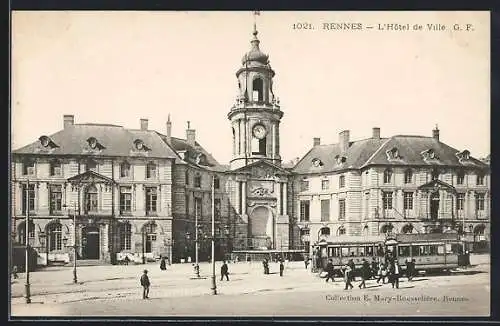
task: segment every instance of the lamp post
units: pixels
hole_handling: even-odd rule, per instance
[[[25,266],[26,274],[25,293],[25,299],[27,304],[31,304],[30,287],[30,282],[29,259],[29,184],[29,180],[27,181],[26,194],[26,210],[25,233],[25,241],[26,247]]]
[[[212,203],[211,207],[212,221],[212,235],[211,239],[212,245],[211,251],[212,267],[212,274],[211,281],[212,286],[211,288],[212,292],[212,296],[217,294],[216,286],[215,267],[215,212],[215,206],[214,208],[215,202],[215,184],[214,186],[215,179],[215,175],[213,175],[212,178]]]
[[[73,261],[73,284],[77,284],[78,281],[77,276],[77,247],[76,243],[77,227],[76,220],[77,210],[77,206],[75,202],[73,204],[73,243],[71,247],[73,248],[73,256],[74,254]],[[63,207],[67,208],[68,206],[64,205]]]
[[[199,268],[199,252],[198,254],[199,246],[199,239],[198,214],[198,206],[196,198],[195,199],[195,247],[195,276],[200,279]]]

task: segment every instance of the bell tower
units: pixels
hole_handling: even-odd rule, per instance
[[[238,92],[236,101],[228,114],[228,118],[231,122],[233,143],[232,158],[230,162],[231,169],[239,168],[262,159],[277,165],[281,165],[281,161],[279,141],[279,126],[283,113],[280,108],[279,99],[275,97],[273,90],[273,78],[276,72],[270,67],[269,57],[260,50],[260,42],[257,36],[258,32],[254,22],[253,37],[251,41],[251,49],[242,57],[242,66],[237,70],[236,75],[238,83]]]

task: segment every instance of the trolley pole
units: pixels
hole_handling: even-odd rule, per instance
[[[214,174],[212,177],[212,205],[211,209],[212,219],[212,237],[211,241],[212,246],[211,250],[212,268],[212,272],[211,281],[212,285],[211,289],[212,291],[212,295],[216,295],[217,293],[216,286],[215,265],[215,214],[215,210],[214,206],[215,202],[214,195],[215,197],[215,190],[214,186],[215,176]]]
[[[31,304],[30,287],[30,272],[29,267],[30,269],[29,262],[29,184],[29,180],[27,181],[26,194],[26,210],[25,233],[25,241],[26,247],[25,266],[26,273],[25,294],[25,299],[27,304]]]

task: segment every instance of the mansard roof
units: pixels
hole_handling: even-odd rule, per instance
[[[462,152],[441,142],[432,137],[399,135],[388,138],[373,138],[350,142],[350,145],[346,153],[342,153],[339,144],[321,145],[314,146],[295,166],[292,170],[294,173],[303,174],[332,172],[350,169],[358,169],[372,165],[391,165],[395,166],[408,165],[448,166],[482,168],[488,168],[488,165],[471,156],[468,160],[462,160],[455,154]],[[429,152],[434,153],[431,157],[425,154]],[[396,158],[392,155],[397,152]],[[318,160],[322,163],[317,165]],[[314,160],[316,164],[312,164]]]

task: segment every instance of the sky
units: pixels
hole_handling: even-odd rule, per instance
[[[284,162],[303,156],[311,148],[314,137],[320,137],[322,144],[337,143],[341,130],[350,130],[351,141],[371,137],[373,127],[380,127],[382,138],[400,134],[431,136],[433,128],[438,125],[441,141],[459,150],[468,149],[475,158],[490,154],[490,21],[488,12],[263,12],[256,17],[250,12],[191,12],[35,11],[21,11],[12,13],[11,128],[12,149],[16,149],[35,141],[42,135],[51,135],[63,128],[63,114],[74,114],[76,123],[108,123],[139,129],[141,117],[149,119],[149,128],[165,133],[167,117],[171,115],[173,137],[185,138],[187,120],[196,131],[196,139],[221,163],[228,164],[232,153],[232,133],[227,115],[237,96],[236,72],[241,66],[241,59],[249,48],[255,18],[261,50],[269,55],[271,65],[276,72],[273,88],[284,113],[280,127],[281,156]],[[424,26],[421,31],[397,31],[379,30],[378,25],[388,23]],[[362,23],[362,30],[325,30],[324,23]],[[471,24],[473,30],[452,31],[453,24]],[[445,24],[445,31],[427,31],[427,24]],[[299,22],[315,29],[296,29]]]

